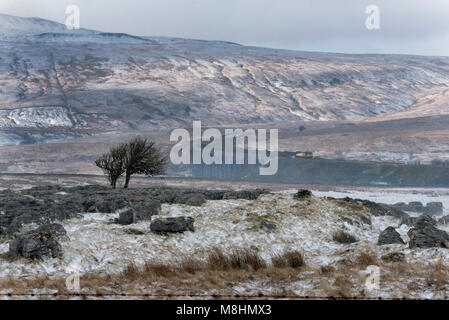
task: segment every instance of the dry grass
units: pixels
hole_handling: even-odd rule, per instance
[[[132,235],[143,235],[146,233],[142,231],[134,228],[129,228],[124,230],[124,233]]]
[[[352,296],[352,290],[353,284],[350,277],[348,275],[344,274],[340,274],[335,277],[334,283],[334,287],[336,291],[334,295],[337,297],[348,297]]]
[[[339,230],[333,234],[333,240],[339,243],[344,244],[348,244],[353,243],[358,241],[358,239],[354,236],[342,230]]]
[[[334,200],[330,200],[332,201],[340,207],[352,211],[362,211],[366,209],[365,206],[362,205],[356,202],[344,201],[345,200],[336,199]]]
[[[348,265],[340,266],[327,265],[315,268],[305,266],[303,255],[296,251],[285,251],[271,255],[271,263],[264,261],[256,250],[236,248],[229,251],[216,247],[198,257],[192,256],[181,256],[177,259],[162,262],[154,260],[138,266],[132,261],[121,274],[89,274],[81,277],[81,287],[84,294],[102,296],[128,294],[151,298],[188,296],[201,297],[233,297],[238,298],[253,297],[273,297],[298,298],[298,288],[302,288],[303,296],[337,298],[372,297],[365,290],[366,275],[361,272],[369,265],[378,265],[381,269],[381,290],[398,297],[419,297],[421,292],[433,290],[436,297],[446,298],[449,280],[449,267],[441,262],[431,265],[396,263],[382,264],[375,255],[369,252],[363,252],[355,256]],[[0,280],[0,291],[22,295],[35,292],[36,289],[45,289],[50,295],[36,298],[53,299],[66,299],[71,293],[65,288],[65,278],[50,278],[45,276],[31,279],[23,278],[13,278]],[[257,289],[251,289],[247,292],[236,294],[234,286],[246,287],[247,284],[258,285]]]
[[[129,264],[123,273],[124,276],[133,280],[144,277],[161,277],[166,278],[188,274],[196,274],[202,272],[233,271],[233,270],[256,271],[268,268],[268,264],[260,256],[257,251],[252,249],[240,248],[234,248],[227,253],[220,248],[214,247],[207,255],[205,259],[188,256],[183,256],[176,260],[171,262],[147,261],[142,268],[138,268],[133,262]],[[296,252],[286,252],[279,256],[284,259],[282,267],[296,267],[300,264],[302,266],[304,262],[301,254]]]
[[[304,259],[302,253],[301,253],[297,251],[288,251],[281,254],[274,254],[271,259],[273,267],[278,268],[285,268],[289,267],[294,269],[302,267],[305,265]]]
[[[170,265],[158,262],[146,262],[144,266],[143,270],[137,270],[137,274],[141,277],[170,277],[176,274],[178,266],[174,265]],[[191,273],[194,271],[190,268],[185,270],[186,273]],[[185,265],[181,265],[180,268],[185,267]],[[126,278],[126,273],[125,276]]]
[[[372,253],[362,252],[356,257],[355,261],[356,265],[357,265],[362,268],[365,268],[371,265],[377,265],[378,263],[378,259],[376,255]]]
[[[331,274],[326,274],[326,277],[322,277],[320,283],[321,289],[326,297],[333,298],[345,298],[354,297],[358,295],[354,292],[354,285],[350,277],[353,276],[353,270],[345,270],[343,271],[334,269]]]
[[[319,270],[319,273],[322,274],[327,275],[331,274],[335,272],[335,267],[327,265],[325,266],[321,266]]]
[[[254,270],[256,271],[267,267],[266,263],[255,250],[249,249],[235,249],[231,251],[228,257],[228,262],[233,269]]]
[[[402,263],[406,262],[406,259],[405,254],[398,252],[392,252],[387,254],[386,254],[381,257],[382,261],[386,262],[387,263]]]
[[[449,267],[445,265],[442,261],[440,261],[433,265],[432,265],[425,280],[427,286],[431,287],[436,291],[447,291],[447,290],[449,286]]]

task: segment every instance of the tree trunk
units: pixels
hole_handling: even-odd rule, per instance
[[[111,185],[112,189],[116,189],[116,181],[118,180],[114,179],[111,179]]]
[[[129,183],[131,176],[132,175],[128,172],[126,172],[126,175],[124,188],[128,188]]]

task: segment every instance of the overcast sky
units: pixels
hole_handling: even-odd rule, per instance
[[[122,32],[138,35],[151,35],[231,41],[243,44],[279,48],[315,51],[362,53],[398,53],[449,56],[449,0],[0,0],[0,12],[20,16],[35,16],[64,23],[66,19],[65,10],[67,5],[74,4],[79,6],[81,15],[81,27],[112,32]],[[366,16],[365,10],[368,5],[377,5],[380,10],[380,30],[368,30],[365,25]]]

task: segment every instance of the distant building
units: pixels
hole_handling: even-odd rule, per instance
[[[303,158],[313,158],[313,152],[297,152],[295,155],[296,157]]]

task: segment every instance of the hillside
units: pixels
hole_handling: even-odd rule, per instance
[[[157,137],[162,144],[168,145],[168,130],[177,127],[189,127],[193,120],[202,120],[204,125],[267,125],[281,130],[281,150],[307,149],[329,158],[341,157],[359,160],[386,160],[391,153],[399,152],[396,158],[403,159],[413,146],[420,160],[448,157],[444,121],[435,122],[433,118],[449,114],[449,57],[434,57],[391,55],[356,55],[280,50],[239,45],[235,43],[159,37],[139,37],[118,33],[107,33],[89,30],[67,31],[62,24],[36,18],[22,18],[0,15],[0,146],[44,143],[86,137],[83,143],[114,142],[128,135],[149,134]],[[401,123],[391,120],[410,119],[408,126],[416,131],[401,131]],[[360,135],[359,130],[369,122],[370,133]],[[77,155],[84,158],[86,150],[75,147]],[[300,135],[297,128],[305,123],[307,130]],[[332,133],[335,127],[346,127],[345,132]],[[12,160],[2,155],[0,161],[6,163]],[[356,125],[358,131],[352,133],[350,125]],[[372,153],[385,152],[387,157]],[[31,153],[39,154],[40,146]],[[45,164],[49,159],[38,158]]]
[[[0,73],[2,88],[0,99],[0,109],[10,110],[7,116],[10,121],[1,123],[2,128],[22,126],[29,127],[48,126],[38,117],[57,113],[62,120],[54,121],[53,126],[111,129],[118,128],[137,128],[174,123],[189,123],[193,119],[200,119],[210,124],[261,122],[274,121],[359,119],[393,113],[410,107],[430,90],[449,85],[449,58],[383,55],[349,55],[288,51],[241,46],[232,43],[160,38],[143,38],[126,35],[85,31],[70,33],[61,25],[40,19],[10,18],[1,17],[0,26],[6,29],[6,34],[16,34],[1,42],[0,51],[1,60]],[[25,125],[17,114],[25,113]],[[28,34],[32,28],[36,34]],[[122,112],[126,105],[126,117]]]

